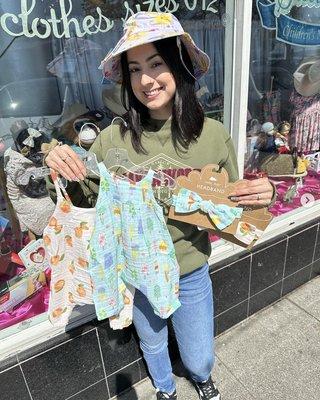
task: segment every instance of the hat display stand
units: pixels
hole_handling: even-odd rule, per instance
[[[6,188],[6,177],[4,169],[3,161],[3,157],[1,157],[0,160],[0,185],[2,192],[6,205],[6,209],[7,215],[9,219],[13,235],[15,239],[16,244],[20,249],[22,242],[22,235],[19,222],[13,207],[9,198],[8,195]]]
[[[294,78],[294,85],[297,92],[301,95],[306,97],[313,96],[320,93],[320,58],[306,62],[302,63],[293,74]]]

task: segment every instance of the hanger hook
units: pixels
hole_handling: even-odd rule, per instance
[[[110,132],[111,140],[112,145],[113,143],[113,123],[118,119],[122,120],[122,121],[124,124],[126,128],[128,126],[126,121],[120,116],[117,116],[113,118],[111,122],[111,134]]]

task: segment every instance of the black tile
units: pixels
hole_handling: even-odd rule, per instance
[[[209,268],[209,272],[211,273],[216,271],[226,266],[236,262],[239,262],[246,258],[250,255],[250,251],[246,250],[243,250],[238,253],[234,254],[230,257],[221,260],[216,263],[211,264]]]
[[[111,397],[115,396],[128,389],[140,380],[140,374],[139,365],[137,361],[127,367],[107,377],[108,384],[110,392]],[[132,393],[132,398],[129,400],[139,400],[135,393]]]
[[[220,334],[238,323],[247,318],[248,301],[244,301],[243,303],[239,304],[231,309],[220,315],[216,317],[214,322],[215,326],[215,336]]]
[[[285,269],[285,276],[290,275],[304,267],[308,265],[312,262],[317,230],[317,226],[315,226],[289,237],[287,255]]]
[[[4,372],[0,374],[0,388],[1,393],[0,396],[1,400],[29,400],[31,399],[29,394],[19,366],[18,366]]]
[[[172,367],[173,373],[175,376],[182,377],[187,379],[190,380],[190,375],[188,371],[184,366],[181,360],[178,361],[172,364]]]
[[[250,294],[251,296],[259,292],[281,280],[283,278],[283,274],[285,259],[287,241],[285,240],[282,241],[264,249],[257,252],[252,255],[252,264],[251,281]]]
[[[294,228],[286,232],[286,233],[288,236],[292,236],[302,231],[310,228],[316,226],[319,222],[319,218],[316,218],[312,220],[298,226],[299,227],[294,227]]]
[[[215,308],[215,315],[217,315],[248,298],[249,292],[249,284],[250,268],[251,256],[247,256],[232,264],[211,274],[211,278],[213,283]]]
[[[110,398],[108,394],[107,386],[106,381],[104,378],[103,380],[91,386],[85,390],[70,398],[70,400],[106,400]]]
[[[271,238],[270,240],[260,243],[259,242],[255,245],[254,246],[251,251],[252,251],[253,254],[264,249],[265,248],[272,246],[280,242],[287,240],[288,236],[287,234],[282,234]]]
[[[17,365],[18,361],[16,356],[12,356],[0,361],[0,373],[5,370],[14,366]]]
[[[112,330],[109,325],[109,321],[104,324],[102,324],[97,327],[107,376],[122,368],[134,361],[138,360],[141,356],[136,336],[135,336],[133,326],[122,330]]]
[[[147,377],[151,378],[150,377],[146,363],[144,359],[143,358],[138,361],[138,362],[140,370],[140,378],[141,380]]]
[[[310,275],[312,267],[312,265],[310,265],[306,267],[297,272],[290,276],[285,278],[283,284],[283,293],[282,295],[284,296],[303,284],[309,281],[310,279]]]
[[[249,301],[249,316],[280,299],[281,295],[282,280],[274,285],[251,297]]]
[[[319,259],[313,263],[312,266],[311,279],[312,279],[320,275],[320,259]]]
[[[104,378],[103,367],[97,338],[95,330],[70,341],[49,351],[22,363],[22,367],[33,398],[33,400],[40,400],[47,399],[62,400],[82,390]]]
[[[170,359],[174,362],[180,359],[180,355],[176,338],[171,319],[169,319],[168,322],[167,327],[168,325],[168,347]]]
[[[314,255],[314,260],[316,260],[320,259],[320,231],[318,230],[316,243]]]
[[[56,346],[60,345],[67,342],[71,339],[73,339],[86,333],[89,331],[94,329],[96,327],[92,323],[88,323],[78,327],[69,331],[56,336],[44,342],[30,348],[18,354],[18,358],[20,362],[27,360],[32,357],[49,350]]]

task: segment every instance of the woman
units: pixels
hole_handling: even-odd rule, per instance
[[[175,17],[169,14],[139,12],[131,17],[126,23],[124,35],[112,52],[108,54],[102,65],[106,77],[117,82],[122,80],[123,102],[126,98],[128,111],[123,124],[110,127],[101,133],[91,149],[97,156],[98,161],[103,161],[109,149],[113,147],[126,148],[133,163],[148,165],[157,170],[161,162],[166,171],[174,169],[171,173],[180,174],[191,168],[200,168],[209,163],[218,164],[228,170],[230,181],[238,178],[236,158],[230,137],[221,124],[205,117],[195,95],[195,81],[209,69],[209,57],[198,49]],[[171,317],[180,351],[181,358],[193,381],[201,400],[219,400],[220,395],[211,378],[211,371],[214,363],[213,340],[213,297],[207,262],[211,249],[207,233],[187,224],[167,219],[167,226],[173,240],[181,273],[179,298],[181,305]],[[157,399],[177,399],[167,344],[167,321],[155,315],[147,299],[137,289],[134,301],[133,321],[140,339],[140,345],[150,373],[157,391]],[[85,198],[79,196],[79,184],[68,185],[69,194],[78,198],[78,205],[91,204],[92,192],[97,190],[92,181],[85,179],[86,173],[85,167],[72,150],[66,146],[60,146],[51,151],[46,159],[46,164],[71,181],[79,181]],[[269,204],[273,195],[273,187],[266,178],[245,183],[242,189],[233,194],[233,200],[239,204],[264,205]]]

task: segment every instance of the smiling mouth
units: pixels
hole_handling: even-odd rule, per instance
[[[143,92],[146,97],[148,98],[152,98],[158,95],[163,88],[164,87],[162,87],[148,91],[145,91]]]

